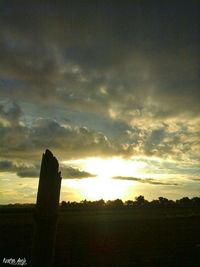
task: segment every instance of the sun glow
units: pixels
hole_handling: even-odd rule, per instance
[[[108,159],[104,159],[95,157],[91,158],[77,162],[74,161],[70,163],[73,165],[78,165],[86,171],[97,176],[94,178],[66,180],[65,184],[72,188],[74,188],[78,194],[82,199],[87,198],[85,199],[92,200],[99,199],[103,198],[104,200],[120,198],[126,198],[129,186],[134,184],[134,181],[125,181],[112,179],[112,177],[117,176],[125,176],[142,177],[142,170],[145,166],[144,162],[131,160],[126,160],[119,157],[115,157]]]
[[[85,167],[86,171],[97,174],[97,176],[104,178],[102,179],[110,178],[121,175],[122,176],[133,176],[140,177],[141,175],[141,171],[145,166],[146,165],[142,162],[130,160],[126,160],[118,157],[114,157],[110,159],[95,158],[91,158],[87,159],[85,163]]]
[[[81,193],[83,197],[88,198],[93,200],[98,199],[110,200],[118,198],[122,198],[125,196],[128,186],[128,184],[121,181],[117,181],[110,179],[102,179],[101,177],[97,177],[97,178],[90,182],[86,181],[82,184],[82,193]]]

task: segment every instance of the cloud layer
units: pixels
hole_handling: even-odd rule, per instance
[[[145,183],[153,185],[158,185],[175,186],[179,185],[177,183],[163,182],[162,181],[150,178],[140,178],[134,177],[118,176],[114,176],[116,177],[112,177],[112,179],[121,180],[131,181],[135,181],[141,183]]]
[[[13,162],[8,160],[1,160],[0,163],[0,172],[5,172],[16,173],[18,177],[25,178],[39,178],[39,174],[40,166],[36,164],[26,164],[17,162]],[[91,173],[80,170],[78,168],[74,168],[70,166],[65,165],[61,165],[60,168],[63,180],[64,179],[78,179],[95,177],[95,175],[91,174]]]
[[[200,149],[200,100],[199,57],[200,53],[199,16],[199,2],[194,0],[188,3],[157,1],[128,1],[122,4],[115,1],[88,1],[88,5],[80,1],[65,1],[42,3],[35,1],[20,1],[20,4],[9,0],[0,2],[0,118],[1,156],[0,170],[16,172],[20,177],[38,176],[38,170],[34,169],[39,165],[42,152],[47,148],[52,149],[60,160],[81,159],[91,157],[111,157],[116,156],[130,159],[134,157],[156,157],[161,167],[159,160],[170,160],[178,164],[190,166],[190,174],[197,169],[200,159],[199,153]],[[90,173],[70,167],[62,171],[70,178],[93,177]],[[174,164],[173,168],[168,166],[169,173],[175,170]],[[151,184],[156,181],[144,180]],[[182,170],[176,168],[180,175]]]
[[[186,10],[183,3],[176,11],[176,5],[162,4],[156,1],[150,5],[145,2],[128,3],[123,5],[112,2],[108,5],[104,3],[92,3],[85,5],[79,1],[73,5],[72,1],[67,4],[62,1],[58,4],[38,4],[34,2],[27,4],[24,0],[19,7],[16,3],[11,5],[3,1],[1,12],[1,62],[0,66],[1,74],[1,86],[0,93],[2,97],[10,96],[16,99],[43,105],[59,105],[85,111],[94,112],[113,118],[118,118],[127,122],[133,122],[137,119],[159,119],[175,117],[188,117],[199,116],[199,78],[198,74],[199,62],[198,5],[195,0]],[[174,13],[168,11],[174,9]]]

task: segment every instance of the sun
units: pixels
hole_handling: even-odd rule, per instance
[[[141,169],[145,167],[144,163],[140,161],[128,160],[118,157],[113,157],[109,159],[95,158],[90,158],[85,161],[85,170],[91,173],[95,173],[96,174],[103,179],[111,178],[115,176],[130,176],[137,177],[141,176]]]
[[[67,184],[74,189],[75,189],[81,199],[96,200],[98,199],[111,200],[118,198],[125,199],[127,195],[130,185],[133,185],[134,182],[121,180],[112,179],[112,177],[117,176],[130,176],[141,177],[141,169],[145,166],[142,162],[131,160],[127,160],[119,157],[115,157],[107,159],[96,157],[88,158],[79,162],[79,166],[81,166],[84,170],[97,176],[95,178],[91,178],[75,180],[68,181]],[[75,162],[72,163],[75,164]]]

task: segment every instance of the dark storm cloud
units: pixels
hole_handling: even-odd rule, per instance
[[[199,1],[191,1],[186,3],[163,1],[128,1],[124,3],[116,1],[61,1],[57,2],[19,1],[1,1],[0,16],[0,95],[4,102],[0,104],[0,116],[3,121],[0,125],[1,151],[3,157],[25,159],[31,155],[32,160],[38,160],[42,150],[48,147],[65,159],[95,156],[119,156],[130,157],[136,155],[144,155],[183,160],[199,161],[199,131],[200,98],[199,91]],[[64,124],[52,118],[59,108],[65,111],[68,122]],[[24,103],[30,107],[29,112],[21,109]],[[43,113],[47,106],[52,109],[51,113]],[[37,109],[37,114],[32,112],[31,105]],[[78,115],[71,115],[71,110]],[[32,123],[28,121],[32,115]]]
[[[79,179],[95,177],[97,176],[90,173],[77,169],[79,168],[74,168],[70,166],[61,166],[60,168],[61,170],[63,180],[64,179]]]
[[[145,183],[155,185],[164,185],[171,186],[169,185],[176,186],[179,184],[175,183],[162,182],[159,180],[160,181],[150,178],[141,178],[131,177],[115,176],[116,177],[112,177],[112,179],[120,180],[135,181],[141,183]]]
[[[16,175],[22,178],[32,178],[37,177],[38,179],[39,175],[40,168],[39,164],[34,163],[30,164],[31,163],[27,164],[19,162],[13,162],[9,160],[0,160],[0,172],[10,172],[18,174]],[[67,179],[78,179],[95,177],[95,175],[91,174],[91,173],[80,170],[78,168],[74,168],[70,166],[62,165],[60,167],[62,178]]]
[[[163,118],[176,116],[184,113],[189,116],[196,116],[199,112],[199,80],[198,76],[199,64],[199,40],[198,15],[199,5],[197,1],[192,1],[188,3],[152,1],[139,1],[122,3],[101,1],[84,1],[70,1],[66,3],[62,1],[45,3],[20,1],[21,4],[3,0],[1,11],[1,77],[4,82],[1,88],[1,95],[7,97],[8,88],[10,97],[33,102],[43,102],[46,98],[44,105],[60,105],[72,107],[78,110],[85,110],[113,116],[129,121],[137,113],[145,117]],[[16,85],[11,84],[10,80],[15,81]],[[104,86],[106,90],[100,90]]]
[[[37,165],[29,164],[25,165],[27,164],[17,162],[13,162],[9,160],[0,160],[0,172],[11,172],[15,173],[20,177],[39,177],[39,169]]]
[[[34,177],[38,178],[39,176],[39,171],[36,169],[26,168],[28,169],[19,170],[16,172],[17,176],[21,177],[22,178],[36,178]]]

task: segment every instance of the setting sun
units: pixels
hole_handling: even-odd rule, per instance
[[[116,181],[109,178],[106,178],[98,177],[94,179],[86,179],[81,182],[81,194],[82,198],[87,199],[93,200],[98,199],[111,200],[119,198],[119,197],[123,199],[126,194],[128,188],[128,184],[121,181]]]
[[[104,200],[120,198],[126,198],[129,190],[130,185],[136,184],[134,181],[125,181],[112,179],[112,177],[119,176],[129,176],[142,177],[145,175],[141,172],[145,166],[145,163],[134,160],[126,160],[119,157],[114,157],[109,159],[105,159],[97,157],[92,157],[94,158],[89,158],[83,161],[68,161],[63,164],[70,164],[73,166],[77,166],[80,168],[82,168],[89,173],[96,175],[96,177],[81,179],[63,180],[63,186],[68,187],[74,188],[81,199],[85,198],[92,200],[99,199],[103,198]]]
[[[145,166],[146,165],[142,162],[131,160],[126,160],[119,157],[114,157],[110,159],[92,158],[87,159],[85,163],[85,169],[89,172],[96,174],[103,179],[107,178],[111,178],[115,176],[121,175],[126,176],[141,176],[141,171]]]

